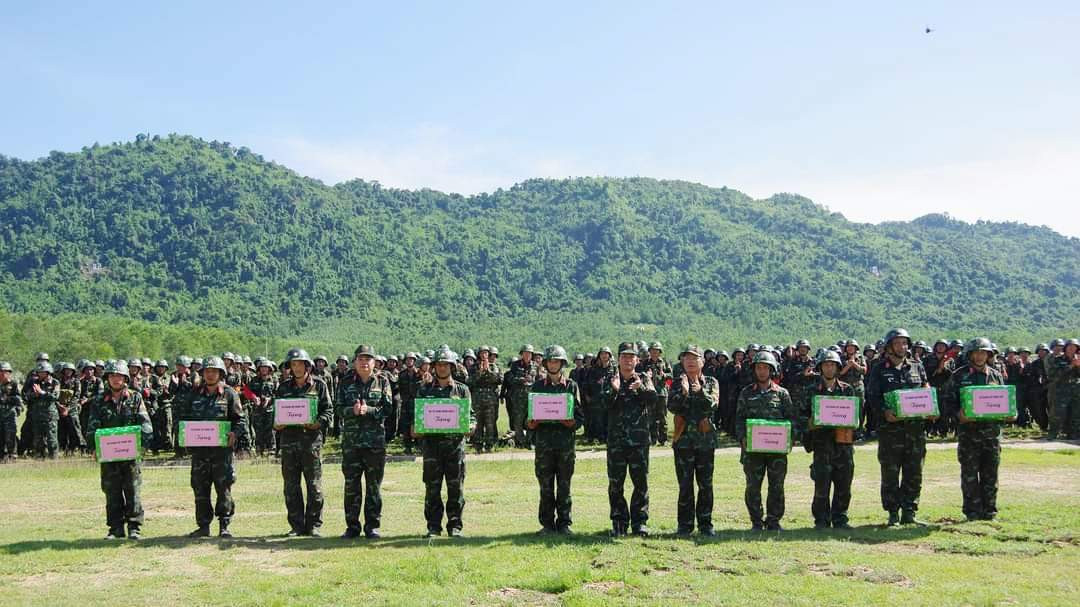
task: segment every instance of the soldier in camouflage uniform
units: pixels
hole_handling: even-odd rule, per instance
[[[414,432],[414,438],[421,438],[421,447],[423,455],[423,480],[425,484],[425,496],[424,511],[427,527],[427,537],[435,537],[441,533],[444,508],[442,497],[442,485],[445,479],[447,490],[445,507],[447,534],[452,537],[462,537],[462,517],[464,505],[463,484],[465,477],[465,435],[455,434],[431,434],[419,435]],[[447,349],[438,351],[434,364],[434,377],[428,374],[422,378],[423,384],[416,395],[417,399],[436,398],[471,399],[468,386],[455,380],[452,375],[458,361],[455,353]],[[476,430],[476,415],[470,408],[470,434]]]
[[[1054,401],[1056,428],[1061,433],[1071,440],[1080,439],[1080,338],[1066,341],[1061,356],[1054,358],[1048,368],[1048,377],[1055,394]],[[1052,424],[1051,433],[1056,430]]]
[[[36,457],[55,459],[59,450],[58,436],[60,384],[53,376],[53,366],[47,362],[42,362],[35,367],[33,380],[26,383],[30,385],[29,391],[24,389],[24,400],[27,406],[27,416],[30,420],[31,426],[33,451]]]
[[[779,365],[771,352],[756,353],[750,366],[754,383],[742,389],[739,395],[736,407],[735,431],[741,446],[741,461],[746,481],[744,498],[754,531],[768,530],[781,531],[780,523],[785,509],[784,485],[787,469],[787,454],[751,453],[746,451],[746,419],[786,420],[792,423],[792,433],[797,435],[799,412],[786,389],[776,384],[774,380],[779,373]],[[765,511],[762,510],[761,485],[768,476],[768,494]]]
[[[289,351],[286,360],[292,379],[279,385],[276,394],[276,398],[294,398],[301,397],[317,399],[318,420],[305,426],[290,426],[274,425],[279,432],[279,444],[286,505],[290,530],[287,535],[291,537],[302,535],[321,536],[322,514],[324,499],[322,489],[322,466],[321,453],[324,431],[332,422],[333,416],[327,383],[313,374],[314,364],[305,350],[296,348]],[[306,483],[307,499],[305,508],[304,494],[300,484],[302,475]]]
[[[607,440],[608,416],[608,410],[601,398],[604,386],[610,383],[611,379],[617,374],[617,366],[612,356],[612,351],[610,347],[604,346],[599,349],[592,365],[586,373],[587,381],[584,388],[586,409],[585,442],[604,444]]]
[[[477,419],[477,431],[474,437],[474,443],[478,452],[486,451],[491,452],[498,438],[497,423],[499,400],[499,393],[503,378],[502,374],[498,367],[490,361],[490,347],[485,345],[479,348],[478,354],[478,361],[474,366],[470,379],[469,384],[473,400],[473,406]]]
[[[78,400],[80,407],[79,415],[80,427],[84,429],[88,427],[91,406],[97,396],[104,394],[105,389],[103,380],[96,375],[96,369],[94,363],[87,359],[82,359],[78,366],[79,374],[79,382]],[[89,440],[84,440],[85,451],[89,452],[94,449]]]
[[[126,522],[128,537],[136,541],[140,538],[144,515],[140,494],[141,484],[141,459],[130,461],[104,462],[100,464],[101,487],[106,497],[106,519],[108,530],[107,540],[124,538]],[[128,388],[129,370],[123,360],[106,366],[105,376],[109,386],[104,392],[95,396],[87,426],[87,435],[92,437],[100,429],[131,426],[140,426],[143,444],[149,443],[152,436],[151,420],[143,402],[141,394]]]
[[[238,394],[233,388],[225,384],[226,368],[224,361],[217,357],[210,357],[205,361],[202,384],[190,393],[178,417],[183,421],[227,421],[232,424],[228,435],[228,445],[223,447],[186,447],[191,457],[191,486],[194,493],[197,528],[188,535],[193,538],[209,536],[212,519],[216,515],[219,521],[219,537],[232,537],[229,527],[235,508],[230,489],[236,480],[233,451],[239,437],[246,434],[246,421]],[[215,490],[217,497],[213,510],[210,502],[211,486]]]
[[[162,450],[171,450],[173,446],[173,435],[172,431],[173,419],[173,395],[169,392],[168,361],[164,360],[158,360],[147,378],[147,388],[150,394],[150,401],[155,403],[155,409],[152,421],[154,432],[154,440],[150,446],[155,454]]]
[[[252,406],[252,423],[254,427],[255,447],[258,456],[263,457],[276,452],[275,445],[273,399],[277,389],[278,383],[273,373],[273,362],[263,357],[259,357],[255,362],[257,375],[248,385],[248,389],[256,396]]]
[[[784,361],[782,367],[781,386],[787,389],[796,408],[801,412],[808,410],[807,395],[811,387],[817,381],[814,374],[815,366],[815,360],[809,356],[811,345],[808,340],[802,339],[797,342],[794,356]]]
[[[1059,338],[1050,342],[1050,352],[1042,360],[1047,380],[1047,403],[1048,425],[1047,438],[1052,440],[1057,438],[1060,432],[1064,434],[1062,421],[1059,417],[1060,410],[1058,406],[1058,384],[1056,380],[1058,367],[1063,367],[1064,349],[1065,341]]]
[[[23,406],[18,384],[12,377],[13,369],[9,362],[0,362],[0,462],[9,462],[17,459],[17,418],[21,414]]]
[[[571,483],[576,461],[575,448],[576,430],[584,425],[585,416],[580,404],[580,392],[576,381],[563,377],[563,370],[568,363],[565,349],[557,345],[547,347],[544,355],[545,375],[534,382],[530,391],[534,393],[544,393],[569,394],[574,403],[572,417],[566,420],[552,421],[528,420],[528,427],[532,430],[535,449],[534,470],[540,486],[540,494],[538,515],[542,534],[557,533],[571,535],[572,515]]]
[[[846,428],[817,428],[812,425],[812,411],[808,410],[804,412],[810,423],[803,445],[806,450],[813,453],[813,462],[811,466],[811,477],[814,483],[814,492],[811,507],[816,529],[826,529],[830,527],[841,529],[850,529],[847,514],[851,498],[851,487],[854,471],[854,430]],[[808,396],[839,397],[859,396],[853,386],[838,379],[841,372],[854,364],[850,355],[845,365],[838,353],[827,350],[818,363],[819,378]]]
[[[534,349],[532,345],[526,343],[519,351],[520,359],[511,363],[504,379],[507,395],[507,406],[510,428],[513,432],[515,445],[519,448],[531,448],[531,443],[525,426],[528,410],[527,396],[529,388],[535,381],[538,371],[538,367],[533,359]]]
[[[385,412],[383,425],[384,425],[385,442],[389,443],[396,437],[401,405],[400,391],[399,385],[400,369],[397,356],[393,355],[387,357],[382,373],[388,383],[391,393],[390,403]]]
[[[19,457],[32,453],[34,446],[33,418],[30,414],[29,404],[31,396],[35,394],[34,386],[37,384],[37,378],[33,371],[26,378],[21,388],[23,404],[27,411],[18,434],[17,448]],[[48,353],[43,352],[39,352],[35,357],[35,367],[51,362]]]
[[[386,376],[375,371],[375,348],[368,345],[361,345],[355,350],[354,369],[341,377],[338,385],[337,416],[343,420],[342,437],[342,472],[345,478],[344,505],[346,528],[342,539],[359,538],[361,531],[361,504],[363,504],[363,532],[368,539],[380,538],[382,500],[381,490],[386,458],[386,434],[383,416],[392,405],[392,389]]]
[[[869,364],[861,354],[859,343],[854,339],[849,339],[844,342],[843,350],[841,354],[842,366],[837,379],[851,386],[856,396],[863,400],[865,399],[864,379],[869,369]],[[860,427],[864,426],[867,414],[865,407],[860,407]]]
[[[668,437],[667,421],[668,388],[667,383],[672,377],[671,366],[662,358],[663,350],[662,342],[654,342],[649,346],[647,357],[638,364],[637,372],[648,373],[657,392],[657,399],[651,412],[650,431],[650,441],[652,445],[664,445]]]
[[[398,433],[401,438],[405,454],[410,456],[413,452],[413,440],[412,429],[415,411],[415,399],[421,383],[421,376],[417,368],[417,360],[419,356],[416,352],[408,352],[404,358],[404,366],[398,376],[398,383],[401,405],[401,413],[398,420]]]
[[[940,392],[951,377],[956,368],[956,351],[949,348],[949,343],[942,339],[938,339],[933,345],[931,352],[922,359],[923,365],[928,377],[929,384]],[[956,419],[955,412],[945,409],[940,417],[930,427],[930,435],[936,435],[942,437],[947,436]]]
[[[963,511],[968,520],[993,520],[997,513],[996,500],[998,488],[998,471],[1000,463],[1000,439],[1002,425],[1001,421],[967,419],[961,407],[961,390],[966,387],[988,385],[1005,385],[1004,376],[988,364],[992,351],[991,342],[985,338],[976,338],[969,343],[966,352],[967,364],[955,370],[940,392],[941,400],[949,403],[949,410],[955,412],[958,424],[958,458],[961,468],[961,487],[963,498]]]
[[[61,362],[60,367],[60,398],[57,405],[59,414],[58,427],[58,446],[65,455],[70,456],[76,452],[84,450],[86,446],[81,421],[81,404],[79,400],[79,393],[80,387],[75,366],[67,362]]]
[[[608,495],[613,538],[626,535],[629,525],[635,535],[647,536],[649,532],[647,525],[649,505],[648,482],[649,456],[649,411],[656,398],[656,390],[648,376],[634,371],[639,361],[636,346],[630,342],[623,342],[619,347],[618,371],[600,386],[599,402],[608,411],[607,448]],[[629,510],[624,494],[624,485],[628,472],[633,486]]]
[[[882,413],[883,422],[879,430],[878,459],[881,470],[881,490],[882,506],[889,514],[888,525],[919,524],[915,517],[921,491],[922,473],[926,452],[926,425],[934,420],[911,419],[899,420],[885,405],[884,395],[895,390],[928,387],[928,379],[923,364],[909,355],[911,341],[906,329],[892,329],[884,338],[885,351],[868,376],[866,405]]]
[[[182,457],[185,450],[179,446],[178,432],[181,410],[195,388],[194,379],[191,368],[194,361],[188,356],[182,355],[177,358],[174,371],[170,374],[168,391],[172,396],[173,415],[172,420],[171,435],[175,438],[174,445],[174,456],[178,458]]]
[[[702,362],[703,352],[699,346],[688,344],[678,356],[684,371],[678,382],[673,382],[666,407],[674,414],[674,434],[672,438],[676,474],[679,486],[677,517],[679,535],[689,535],[694,530],[695,517],[699,532],[702,536],[715,536],[712,522],[713,500],[713,475],[717,433],[712,423],[719,400],[719,384],[716,378],[704,375]],[[695,506],[695,481],[697,488],[697,501]]]

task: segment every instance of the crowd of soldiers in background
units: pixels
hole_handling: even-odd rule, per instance
[[[10,364],[0,361],[0,459],[7,461],[29,454],[41,458],[93,452],[93,437],[86,434],[89,401],[104,391],[105,360],[51,363],[47,353],[39,353],[30,374],[19,386]],[[864,379],[883,352],[884,342],[862,346],[851,338],[812,352],[807,339],[784,347],[754,344],[732,351],[705,349],[704,375],[717,379],[721,392],[713,423],[735,440],[735,406],[739,391],[753,383],[752,359],[759,351],[771,352],[780,362],[779,382],[798,403],[806,389],[816,381],[816,364],[827,351],[837,352],[844,364],[838,379],[853,386],[857,396],[864,396]],[[480,453],[502,446],[531,447],[527,418],[527,393],[543,367],[542,353],[526,343],[503,372],[499,365],[499,349],[488,345],[466,350],[455,368],[454,379],[469,386],[478,425],[471,444]],[[1080,351],[1080,339],[1057,339],[1034,347],[994,347],[991,364],[1017,390],[1019,427],[1038,427],[1049,438],[1080,439],[1080,397],[1065,373]],[[172,366],[167,360],[130,358],[131,386],[141,392],[154,425],[150,451],[184,453],[176,441],[179,407],[200,382],[203,360],[180,355]],[[272,456],[278,451],[271,404],[278,384],[289,380],[289,367],[264,357],[252,358],[227,352],[222,357],[227,368],[224,381],[241,395],[248,430],[235,447],[240,455]],[[399,439],[406,453],[413,453],[412,423],[417,390],[432,379],[431,365],[437,350],[376,357],[376,369],[387,378],[393,392],[393,409],[385,417],[386,441]],[[580,387],[585,419],[583,444],[603,444],[606,440],[607,410],[599,404],[599,390],[618,370],[611,349],[603,346],[595,353],[575,354],[570,376]],[[939,339],[932,344],[915,340],[911,354],[924,365],[930,385],[940,389],[964,362],[963,341]],[[661,343],[638,342],[640,372],[647,373],[661,392],[681,375],[680,365],[668,363]],[[351,358],[341,354],[331,366],[326,356],[316,356],[314,375],[324,379],[334,399],[341,380],[351,369]],[[652,445],[668,441],[666,402],[656,402],[650,428]],[[881,421],[873,408],[864,407],[856,440],[874,439]],[[955,416],[946,412],[925,430],[930,437],[947,437],[956,433]],[[509,417],[509,431],[499,436],[496,425],[502,409]],[[336,419],[326,433],[338,436],[342,419]],[[16,420],[25,407],[27,413],[20,429]]]

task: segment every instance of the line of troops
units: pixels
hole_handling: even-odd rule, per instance
[[[781,530],[788,455],[748,452],[745,445],[746,419],[788,420],[798,443],[814,455],[810,473],[815,487],[811,508],[816,528],[848,529],[855,430],[812,427],[809,413],[812,396],[862,396],[867,413],[866,428],[877,435],[881,501],[890,525],[916,524],[927,438],[942,419],[898,419],[885,405],[884,395],[895,390],[936,386],[946,426],[957,433],[964,515],[970,520],[995,518],[1002,421],[966,419],[959,405],[962,387],[1007,384],[1010,373],[1018,383],[1031,366],[1043,366],[1051,415],[1047,427],[1080,438],[1080,339],[1061,340],[1036,348],[1037,360],[1022,348],[1003,357],[988,338],[975,338],[956,351],[953,344],[940,342],[923,354],[904,329],[893,329],[874,347],[862,351],[850,340],[810,355],[810,343],[802,341],[782,352],[755,346],[730,358],[688,344],[673,367],[663,360],[663,346],[622,342],[615,353],[603,347],[591,362],[575,356],[574,369],[562,346],[549,346],[542,354],[525,345],[503,374],[487,346],[463,360],[446,345],[423,355],[408,353],[401,368],[383,362],[372,346],[361,345],[330,374],[301,348],[290,350],[282,366],[260,358],[246,371],[243,358],[208,357],[201,365],[181,356],[172,375],[162,360],[145,376],[141,361],[107,361],[99,374],[95,366],[63,367],[58,378],[44,356],[20,390],[9,364],[0,362],[0,411],[7,453],[15,447],[15,420],[24,402],[28,405],[33,450],[54,456],[60,419],[78,417],[86,434],[75,428],[68,440],[91,437],[97,429],[140,425],[145,444],[157,445],[181,419],[230,421],[229,446],[189,448],[197,527],[191,537],[206,537],[216,516],[221,537],[228,537],[235,508],[230,491],[236,479],[234,455],[253,427],[269,424],[271,435],[253,439],[260,450],[276,449],[280,458],[290,536],[321,536],[323,502],[321,449],[328,431],[341,437],[346,538],[380,537],[382,483],[387,443],[399,429],[410,448],[418,442],[423,457],[424,513],[429,538],[445,532],[452,537],[462,536],[466,442],[488,451],[496,441],[495,422],[500,398],[510,403],[511,440],[534,449],[541,533],[571,533],[571,489],[578,429],[585,427],[584,439],[606,443],[611,535],[649,535],[649,447],[667,441],[666,412],[675,416],[671,437],[678,486],[678,534],[712,535],[714,453],[724,428],[739,440],[746,484],[744,497],[753,530]],[[139,461],[101,463],[109,538],[139,537],[144,516],[139,497],[141,468]],[[454,398],[472,401],[468,434],[416,434],[410,415],[418,398]],[[576,404],[572,419],[552,422],[527,419],[528,392],[569,393]],[[274,426],[272,412],[274,398],[310,397],[318,403],[318,420],[304,426]],[[1028,393],[1022,398],[1028,417],[1042,426],[1039,396]],[[161,419],[161,396],[167,389],[175,416]],[[733,375],[738,387],[732,408],[725,401],[724,390]],[[623,489],[628,475],[633,488],[628,503]],[[760,487],[768,479],[768,497],[763,507]]]

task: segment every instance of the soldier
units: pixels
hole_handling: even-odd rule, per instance
[[[345,478],[344,489],[344,505],[346,528],[342,539],[353,539],[359,537],[361,532],[361,502],[364,514],[363,531],[368,539],[380,538],[382,498],[381,492],[386,456],[386,434],[383,416],[392,406],[392,389],[386,376],[375,372],[375,348],[369,345],[359,345],[355,351],[354,366],[351,372],[341,377],[339,385],[336,417],[343,418],[342,437],[342,472]]]
[[[688,535],[694,530],[695,516],[699,533],[704,536],[715,536],[712,520],[713,502],[713,474],[717,434],[712,422],[719,400],[719,383],[715,378],[704,375],[702,365],[703,354],[700,347],[688,344],[678,356],[684,371],[678,382],[673,382],[667,407],[674,415],[674,434],[672,439],[676,474],[679,486],[677,534]],[[695,479],[698,491],[696,507],[694,497]]]
[[[173,412],[171,428],[171,435],[177,438],[180,410],[184,405],[194,389],[194,385],[191,370],[194,361],[188,356],[182,355],[177,358],[174,371],[169,378],[168,391],[172,397]],[[184,451],[177,440],[174,444],[174,457],[179,458],[183,456]]]
[[[780,523],[785,509],[784,485],[787,469],[787,454],[750,453],[746,451],[746,419],[788,420],[792,424],[791,432],[797,435],[799,413],[787,390],[775,383],[780,368],[773,353],[762,351],[754,355],[751,365],[754,383],[742,389],[739,395],[736,410],[735,431],[741,446],[741,461],[746,481],[744,499],[752,524],[752,531],[782,531]],[[768,476],[768,494],[765,511],[762,512],[761,485]]]
[[[445,479],[447,490],[445,509],[447,520],[446,529],[450,537],[462,537],[462,517],[465,500],[463,494],[463,484],[465,477],[465,435],[455,434],[431,434],[419,435],[413,430],[414,438],[421,438],[421,448],[423,456],[423,480],[425,484],[425,496],[424,511],[427,527],[427,538],[436,537],[441,533],[444,508],[442,497],[442,485]],[[454,352],[447,349],[439,351],[434,363],[434,377],[427,371],[421,378],[422,383],[416,398],[439,398],[472,399],[467,385],[457,382],[451,375],[459,360]],[[470,409],[470,434],[476,430],[475,412]]]
[[[932,350],[922,361],[928,376],[928,381],[931,386],[940,391],[944,387],[956,368],[957,352],[943,339],[938,339],[934,344]],[[930,435],[937,435],[943,438],[947,436],[955,419],[955,416],[944,414],[930,426]]]
[[[321,483],[322,477],[321,451],[324,431],[333,421],[328,387],[325,381],[314,375],[314,363],[304,349],[294,348],[288,352],[286,362],[290,369],[291,381],[280,383],[276,393],[276,398],[289,398],[302,397],[317,399],[318,420],[303,426],[289,426],[275,425],[275,430],[279,431],[280,454],[285,490],[285,500],[290,528],[287,537],[294,537],[302,535],[321,537],[322,513],[324,501]],[[307,499],[305,508],[304,494],[300,486],[301,474],[306,482]]]
[[[851,386],[855,394],[861,401],[865,399],[864,379],[868,371],[868,363],[861,354],[858,342],[854,339],[849,339],[844,342],[841,355],[842,367],[836,379]],[[866,407],[860,407],[860,427],[864,424],[867,414]]]
[[[257,376],[249,383],[248,388],[255,396],[252,406],[252,421],[254,428],[256,454],[260,457],[265,457],[276,452],[275,444],[273,399],[279,384],[273,374],[273,363],[265,357],[260,357],[255,361]]]
[[[991,342],[985,338],[974,338],[965,351],[967,364],[955,370],[941,392],[941,398],[950,404],[949,410],[955,412],[958,423],[958,457],[961,468],[961,486],[963,498],[963,511],[968,520],[993,520],[997,513],[996,502],[1000,453],[1001,421],[967,419],[961,407],[961,389],[969,386],[1004,385],[1004,376],[988,364],[993,351]]]
[[[477,452],[492,451],[498,437],[497,420],[499,401],[499,392],[503,377],[498,367],[493,365],[490,359],[490,347],[482,344],[477,353],[478,359],[472,371],[469,384],[473,400],[473,406],[477,420],[477,431],[474,437],[474,442]]]
[[[420,386],[420,374],[416,366],[418,352],[408,352],[404,358],[404,366],[398,376],[398,384],[401,403],[401,413],[398,420],[398,433],[401,437],[405,455],[413,454],[413,441],[412,428],[415,411],[415,399]]]
[[[58,447],[67,456],[71,456],[77,451],[83,451],[86,445],[83,434],[81,419],[81,404],[79,400],[79,382],[74,365],[68,362],[61,362],[59,366],[60,377],[58,381],[60,385],[60,396],[57,407],[59,413],[58,426]]]
[[[95,398],[105,392],[103,380],[96,375],[96,369],[94,363],[87,359],[82,359],[77,368],[80,374],[78,384],[78,394],[80,427],[86,429],[88,425],[91,405]],[[93,447],[84,439],[85,452],[92,451]]]
[[[565,349],[557,345],[551,345],[545,350],[544,361],[545,376],[536,380],[530,390],[535,393],[566,393],[572,396],[574,404],[572,418],[558,421],[529,420],[528,426],[533,432],[535,447],[535,473],[540,486],[539,513],[542,534],[557,533],[571,535],[572,515],[571,481],[574,472],[576,457],[575,452],[576,430],[584,425],[585,416],[580,404],[580,391],[576,382],[563,376],[563,370],[568,363]]]
[[[384,429],[387,445],[396,437],[398,423],[398,419],[400,415],[401,403],[399,383],[400,371],[399,361],[397,355],[391,355],[386,358],[386,362],[382,374],[387,380],[391,391],[390,403],[385,412],[384,419]]]
[[[1056,420],[1056,431],[1052,422],[1050,430],[1051,438],[1055,438],[1059,432],[1070,440],[1080,439],[1080,339],[1073,338],[1064,343],[1061,355],[1053,359],[1048,367],[1048,376],[1051,386],[1054,390],[1054,403],[1055,411],[1051,421]]]
[[[186,447],[191,459],[190,477],[195,501],[195,513],[197,528],[187,536],[194,538],[209,537],[210,525],[215,514],[219,521],[219,536],[223,538],[233,537],[228,527],[236,509],[230,492],[236,478],[232,452],[239,437],[246,434],[246,422],[238,394],[232,387],[225,384],[227,369],[224,360],[215,356],[205,360],[202,384],[189,394],[179,416],[182,421],[227,421],[232,424],[228,436],[228,445],[224,447]],[[216,493],[216,502],[212,510],[210,500],[212,486]]]
[[[18,384],[12,377],[13,369],[9,362],[0,362],[0,462],[11,462],[17,459],[17,418],[21,414],[23,406]]]
[[[612,378],[617,372],[617,367],[612,358],[612,349],[604,345],[598,351],[588,375],[586,406],[586,424],[585,429],[586,443],[595,442],[603,445],[607,440],[608,410],[601,397],[605,385],[609,384]]]
[[[885,350],[879,363],[874,366],[868,378],[867,391],[867,405],[882,413],[884,421],[879,431],[878,458],[881,470],[881,495],[883,508],[889,513],[888,527],[904,524],[923,524],[915,519],[921,491],[923,465],[926,452],[926,440],[925,425],[937,418],[900,420],[885,405],[884,395],[895,390],[929,387],[928,379],[922,363],[911,357],[909,352],[911,340],[906,330],[898,328],[889,331],[884,338]]]
[[[33,417],[29,406],[31,397],[35,395],[34,387],[37,383],[37,377],[32,371],[21,386],[23,404],[27,411],[19,431],[17,444],[18,456],[33,452],[34,446]],[[40,352],[35,355],[35,368],[51,361],[48,353]]]
[[[47,362],[41,362],[34,369],[35,376],[32,382],[27,382],[30,386],[29,393],[23,396],[27,406],[27,416],[31,422],[31,431],[33,439],[33,449],[36,457],[55,459],[59,450],[58,436],[60,384],[53,376],[53,366]]]
[[[667,419],[668,382],[672,377],[671,366],[662,358],[663,350],[662,343],[657,341],[649,345],[647,359],[641,361],[638,365],[637,372],[649,374],[657,393],[657,398],[650,413],[650,441],[652,445],[664,445],[668,437]]]
[[[141,527],[144,522],[144,512],[141,502],[141,461],[137,458],[131,461],[104,462],[100,464],[101,487],[106,497],[107,541],[125,537],[125,522],[127,525],[127,537],[133,540],[141,539]],[[151,421],[142,400],[141,394],[128,388],[129,373],[127,365],[122,360],[108,365],[104,371],[108,386],[104,393],[94,396],[87,428],[87,436],[92,436],[100,429],[131,426],[140,426],[144,444],[150,443],[152,430]]]
[[[781,377],[781,386],[787,389],[795,406],[800,413],[808,410],[807,395],[810,388],[816,381],[814,374],[815,368],[815,361],[809,354],[811,347],[810,341],[801,338],[797,343],[792,356],[783,362]]]
[[[811,466],[811,477],[814,482],[814,492],[811,508],[815,523],[815,529],[850,529],[847,513],[851,498],[851,487],[854,471],[854,431],[846,428],[817,428],[812,425],[812,412],[805,411],[811,423],[803,445],[806,450],[813,453],[813,462]],[[817,364],[820,378],[812,389],[810,396],[844,397],[859,396],[853,386],[838,379],[843,363],[839,354],[828,350]],[[848,364],[852,364],[850,356]]]
[[[169,364],[167,360],[158,360],[147,377],[147,389],[150,395],[148,400],[155,403],[155,411],[152,420],[154,431],[154,439],[151,446],[155,455],[162,450],[171,450],[173,446],[172,424],[173,414],[173,396],[169,391],[169,380],[168,376]]]
[[[644,537],[650,533],[647,527],[649,501],[648,488],[649,448],[649,411],[656,398],[656,390],[648,376],[634,371],[639,361],[637,350],[632,342],[622,342],[619,347],[618,371],[600,386],[600,403],[608,412],[607,445],[608,494],[613,537],[626,536],[629,524],[634,534]],[[628,510],[624,495],[624,485],[628,471],[634,488]]]
[[[1030,413],[1031,418],[1037,423],[1040,429],[1045,432],[1048,427],[1048,418],[1046,409],[1047,401],[1046,393],[1047,383],[1046,368],[1042,360],[1049,351],[1047,344],[1038,344],[1035,350],[1036,358],[1030,361],[1023,370],[1026,406]],[[1025,348],[1020,351],[1023,358]]]
[[[507,407],[510,425],[515,445],[519,448],[531,448],[531,443],[527,435],[525,424],[528,410],[527,396],[529,388],[535,381],[538,369],[533,359],[534,349],[532,345],[526,343],[519,351],[520,359],[511,363],[504,379],[504,383],[507,391]]]

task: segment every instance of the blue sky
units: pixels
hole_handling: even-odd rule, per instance
[[[488,191],[531,177],[600,175],[678,178],[738,189],[760,198],[781,191],[801,193],[855,220],[907,219],[942,210],[964,219],[1017,220],[1080,237],[1080,4],[1072,2],[736,3],[708,2],[509,2],[413,3],[219,2],[124,3],[24,2],[0,6],[0,47],[6,71],[0,103],[0,153],[26,159],[91,144],[133,139],[137,133],[182,133],[233,142],[330,184],[356,176],[398,187],[427,187],[465,193]]]

